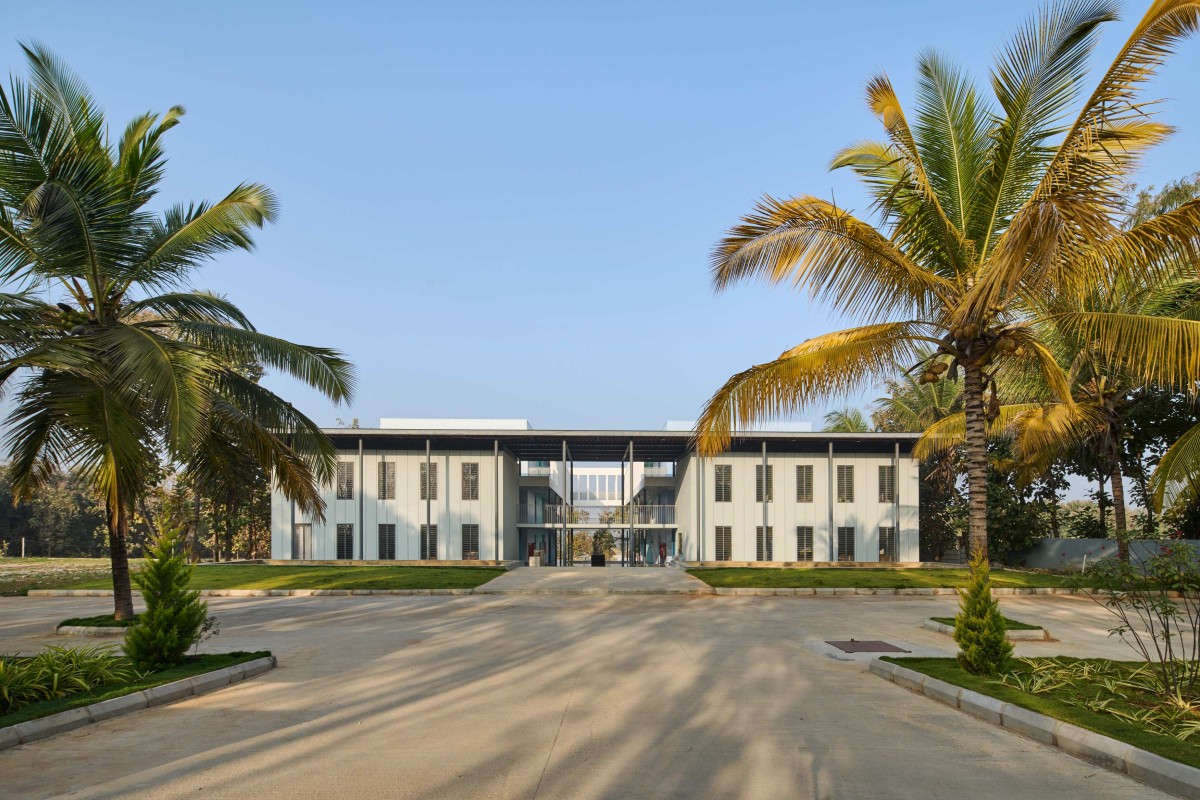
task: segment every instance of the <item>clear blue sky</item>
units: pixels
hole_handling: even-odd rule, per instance
[[[848,176],[826,171],[832,153],[854,139],[880,135],[862,99],[865,80],[885,68],[911,106],[914,57],[930,46],[971,68],[983,83],[992,53],[1036,3],[979,4],[958,1],[818,3],[463,3],[13,3],[4,12],[3,66],[23,70],[17,39],[46,42],[84,76],[118,127],[141,111],[183,104],[190,114],[170,136],[166,200],[216,199],[242,180],[262,181],[278,191],[282,220],[261,235],[257,253],[224,258],[201,274],[196,285],[229,294],[268,333],[342,349],[357,365],[360,379],[355,405],[343,411],[275,376],[267,380],[322,424],[357,415],[369,427],[381,416],[526,416],[538,427],[658,427],[667,419],[690,419],[727,376],[842,322],[788,290],[749,285],[715,296],[708,282],[709,248],[762,194],[835,193],[838,203],[862,210],[864,199]],[[1152,87],[1179,133],[1149,159],[1140,181],[1154,184],[1200,168],[1200,44],[1188,41]],[[1105,67],[1146,5],[1138,2],[1106,30],[1094,64]],[[819,421],[825,403],[801,417]]]

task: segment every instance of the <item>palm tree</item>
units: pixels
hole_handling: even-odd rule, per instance
[[[830,411],[825,414],[824,419],[825,424],[823,430],[827,432],[853,433],[868,432],[872,431],[872,426],[860,409],[848,406],[844,408]]]
[[[276,199],[267,187],[243,183],[219,202],[176,205],[158,217],[146,210],[165,172],[162,136],[181,121],[182,108],[135,118],[113,146],[104,116],[80,80],[43,47],[25,47],[31,77],[28,83],[14,77],[9,91],[0,90],[0,280],[25,289],[0,298],[0,389],[16,384],[6,439],[15,491],[28,497],[56,467],[77,465],[105,498],[117,619],[132,615],[126,539],[132,508],[162,458],[188,463],[219,447],[239,449],[272,474],[279,489],[304,508],[320,515],[323,509],[317,485],[330,479],[336,452],[318,426],[277,395],[241,375],[234,365],[255,362],[291,375],[338,402],[351,398],[352,368],[335,350],[298,345],[260,333],[237,307],[219,295],[185,288],[188,277],[202,264],[224,251],[252,248],[251,231],[276,217]]]
[[[753,276],[792,285],[868,324],[813,338],[729,379],[707,404],[697,425],[698,449],[707,456],[725,449],[733,431],[772,416],[794,413],[810,402],[892,376],[897,362],[921,370],[922,380],[963,379],[970,554],[986,554],[987,425],[999,412],[997,372],[1015,361],[1034,365],[1059,401],[1072,404],[1068,379],[1039,335],[1037,309],[1047,295],[1077,292],[1105,276],[1139,269],[1157,272],[1170,263],[1197,256],[1200,204],[1193,202],[1124,230],[1119,226],[1120,192],[1143,153],[1169,135],[1170,128],[1148,116],[1138,91],[1180,40],[1200,28],[1200,0],[1156,0],[1069,125],[1062,124],[1080,94],[1100,25],[1117,17],[1108,0],[1069,0],[1047,6],[1025,24],[999,54],[991,75],[994,106],[959,69],[932,52],[919,56],[916,117],[911,125],[886,75],[867,83],[868,104],[883,124],[887,140],[852,144],[834,159],[833,167],[854,170],[873,197],[876,225],[812,195],[780,200],[766,196],[714,249],[712,275],[718,290]],[[1095,329],[1090,336],[1117,353],[1123,344]],[[1062,322],[1081,332],[1102,324],[1078,318]],[[937,348],[930,359],[921,350]]]

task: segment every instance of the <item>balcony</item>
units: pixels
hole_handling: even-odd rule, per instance
[[[518,524],[549,525],[559,525],[566,524],[577,527],[624,527],[629,525],[630,506],[589,506],[585,505],[565,506],[558,504],[520,504],[518,510]],[[675,525],[675,505],[636,505],[632,508],[634,525]]]

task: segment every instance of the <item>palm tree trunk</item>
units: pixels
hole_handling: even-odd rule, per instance
[[[988,551],[987,520],[987,469],[986,420],[984,408],[984,392],[982,367],[977,361],[968,361],[964,366],[964,403],[968,497],[968,556],[972,558],[979,555],[987,559]]]
[[[1122,472],[1119,462],[1114,460],[1112,464],[1112,471],[1110,475],[1114,513],[1114,520],[1115,534],[1118,544],[1118,557],[1123,561],[1129,561],[1129,549],[1128,538],[1126,533],[1127,525]]]
[[[109,531],[110,559],[113,579],[114,599],[114,617],[118,620],[130,619],[133,615],[132,594],[126,540],[126,530],[127,520],[124,511],[124,503],[119,500],[114,504],[110,498],[106,498],[106,514]]]

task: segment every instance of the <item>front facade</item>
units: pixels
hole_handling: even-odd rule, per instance
[[[379,429],[336,429],[327,431],[340,451],[335,483],[326,487],[324,520],[304,514],[276,491],[272,506],[272,558],[288,560],[507,562],[537,559],[544,565],[572,563],[572,540],[579,533],[607,529],[617,543],[617,562],[632,565],[662,563],[672,557],[695,563],[917,562],[919,473],[911,452],[916,436],[907,434],[839,434],[773,430],[740,434],[722,456],[700,458],[689,431],[540,431],[514,420],[385,420]]]

